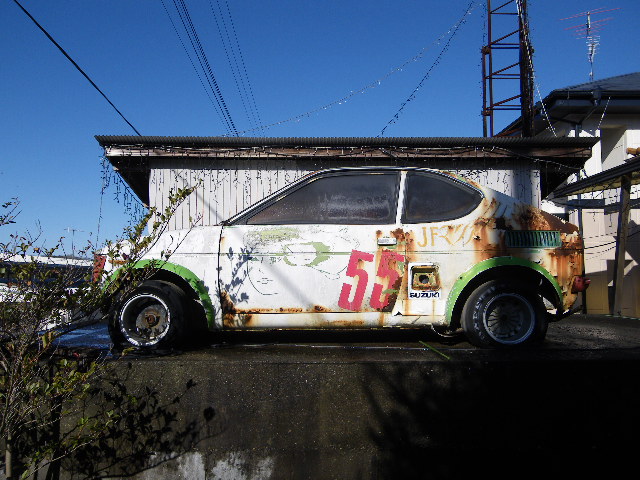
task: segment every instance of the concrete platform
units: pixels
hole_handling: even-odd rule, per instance
[[[107,388],[117,388],[120,396],[132,394],[144,399],[146,409],[121,406],[131,439],[112,450],[94,451],[89,464],[80,458],[65,464],[66,472],[79,472],[137,478],[234,479],[459,478],[474,475],[515,478],[566,475],[612,475],[635,463],[639,426],[640,319],[575,316],[550,326],[547,342],[541,348],[498,351],[480,350],[463,341],[443,342],[425,332],[369,333],[290,333],[224,336],[212,346],[186,352],[165,352],[160,356],[132,355],[114,363],[116,381]],[[81,331],[67,346],[81,345]]]

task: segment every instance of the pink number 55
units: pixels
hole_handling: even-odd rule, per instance
[[[374,254],[353,250],[345,273],[351,277],[358,277],[355,293],[352,301],[349,300],[351,293],[352,285],[345,283],[343,285],[338,302],[338,306],[348,310],[357,311],[361,308],[368,281],[368,273],[359,265],[359,261],[370,262],[374,261]],[[388,277],[387,289],[392,289],[401,275],[391,267],[392,262],[404,262],[404,256],[390,251],[382,251],[381,258],[377,271],[377,276],[381,278]],[[373,287],[372,296],[370,300],[371,307],[377,309],[381,309],[388,305],[390,293],[386,292],[382,298],[384,286],[379,283],[375,283]]]

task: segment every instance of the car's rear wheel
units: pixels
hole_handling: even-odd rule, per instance
[[[185,325],[185,297],[183,292],[176,286],[168,282],[151,280],[145,282],[119,300],[111,318],[110,331],[112,339],[117,346],[130,346],[147,349],[169,348],[177,345],[184,335]]]
[[[474,290],[466,301],[462,314],[462,327],[469,341],[476,346],[487,347],[510,347],[534,343],[544,340],[548,325],[543,302],[539,295],[525,287],[511,284],[501,280],[492,280],[481,285]]]

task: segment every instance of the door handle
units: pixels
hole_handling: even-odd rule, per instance
[[[395,245],[397,244],[397,240],[396,238],[386,237],[382,237],[378,238],[377,243],[379,245]]]

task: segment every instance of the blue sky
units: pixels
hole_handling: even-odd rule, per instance
[[[431,72],[397,120],[385,130],[384,136],[482,136],[480,49],[484,42],[486,1],[477,1],[436,66],[432,66],[449,37],[436,41],[461,19],[471,0],[320,1],[300,0],[185,0],[216,79],[238,130],[248,130],[258,122],[270,124],[301,115],[299,120],[248,133],[244,136],[377,136],[424,77]],[[43,240],[49,244],[64,235],[67,250],[96,237],[101,202],[100,240],[117,236],[129,218],[111,187],[101,199],[101,150],[93,135],[135,134],[11,0],[1,0],[0,7],[1,90],[0,95],[2,146],[0,153],[0,201],[19,197],[22,211],[13,230],[3,227],[0,242],[12,231],[37,231],[39,221]],[[181,135],[210,136],[228,133],[189,62],[160,0],[21,0],[23,4],[100,87],[143,135]],[[608,4],[580,0],[529,0],[529,10],[537,87],[543,97],[553,89],[589,81],[585,42],[565,29],[585,19],[559,20],[587,10],[606,7],[621,9],[594,16],[594,21],[613,17],[603,27],[595,65],[595,79],[635,72],[640,44],[634,20],[640,12],[638,0],[621,0]],[[257,112],[246,114],[211,10],[228,5],[252,92],[251,98]],[[175,23],[180,26],[172,0],[163,0]],[[510,113],[497,120],[498,130],[516,116]],[[333,103],[349,95],[347,102]]]

